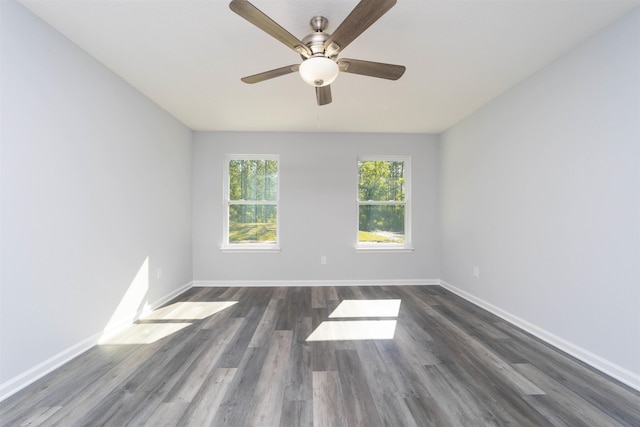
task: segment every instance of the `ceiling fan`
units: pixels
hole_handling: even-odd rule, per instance
[[[304,81],[315,87],[317,101],[318,105],[326,105],[332,102],[330,85],[340,72],[345,72],[392,80],[398,80],[405,72],[405,66],[344,58],[338,59],[338,55],[355,39],[396,4],[396,0],[361,0],[351,12],[332,34],[325,33],[329,21],[325,17],[319,16],[313,17],[310,22],[313,32],[300,40],[294,36],[262,12],[247,0],[232,0],[229,7],[234,12],[301,55],[303,62],[241,78],[244,83],[252,84],[298,71]]]

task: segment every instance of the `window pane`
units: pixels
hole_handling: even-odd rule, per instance
[[[359,205],[359,222],[358,243],[405,243],[405,229],[404,225],[405,219],[405,205]]]
[[[277,160],[262,160],[253,159],[249,160],[229,160],[229,200],[260,200],[273,201],[277,200],[278,180],[277,176],[278,172],[278,164]]]
[[[248,243],[276,243],[277,213],[277,205],[268,205],[242,204],[242,205],[229,205],[229,243],[239,244]]]
[[[404,187],[405,179],[404,173],[405,173],[404,161],[358,161],[359,180],[358,191],[358,200],[363,201],[405,201]]]

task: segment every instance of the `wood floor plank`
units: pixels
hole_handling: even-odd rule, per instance
[[[482,342],[496,354],[506,362],[513,365],[516,364],[529,363],[528,355],[522,353],[515,348],[514,348],[512,339],[508,338],[502,339],[487,339]]]
[[[373,402],[378,411],[381,421],[381,425],[403,427],[418,427],[410,413],[404,398],[414,394],[412,390],[405,390],[404,378],[398,375],[398,371],[388,369],[385,359],[374,342],[366,340],[357,345],[358,356],[362,361],[363,373],[370,390]]]
[[[183,402],[162,402],[143,422],[143,424],[156,426],[159,427],[171,427],[176,426],[184,413],[190,404]],[[135,425],[135,420],[132,424]]]
[[[90,393],[97,382],[106,374],[117,368],[120,363],[126,363],[127,357],[138,357],[135,350],[130,347],[124,348],[117,346],[97,346],[82,354],[25,389],[18,392],[10,399],[0,402],[0,419],[8,425],[14,425],[18,424],[16,420],[25,409],[23,401],[28,399],[30,408],[68,407],[74,405],[74,400],[78,393]],[[56,390],[55,394],[51,394],[51,390]]]
[[[237,370],[236,368],[217,368],[212,371],[187,408],[175,426],[207,426],[212,425],[216,415],[231,385]]]
[[[256,329],[262,317],[266,307],[254,306],[249,310],[240,327],[224,351],[216,365],[217,368],[235,368],[239,366],[252,339]]]
[[[0,426],[196,426],[268,427],[317,426],[515,426],[640,426],[640,393],[612,379],[439,286],[191,288],[120,336],[122,342],[98,345],[0,403]],[[375,340],[367,333],[349,340],[333,327],[335,335],[322,341],[306,341],[319,326],[347,320],[352,331],[367,325],[380,325],[372,320],[386,320],[395,325],[393,336]],[[329,317],[343,301],[364,301],[369,308],[377,306],[372,300],[397,300],[401,300],[397,317],[370,311],[348,310],[339,319]]]
[[[170,339],[157,351],[164,356],[154,363],[144,363],[136,371],[109,394],[105,398],[101,404],[97,405],[79,421],[83,426],[92,423],[99,425],[110,423],[117,425],[139,424],[151,415],[162,402],[165,396],[175,385],[187,371],[193,362],[205,348],[201,343],[201,330],[194,328],[184,334],[181,340]],[[178,342],[185,344],[177,346]]]
[[[528,362],[543,372],[578,395],[589,404],[608,414],[613,418],[625,425],[640,425],[640,393],[616,381],[559,351],[535,338],[512,326],[506,325],[497,325],[509,335],[518,339],[512,339],[512,345],[515,350],[528,355]]]
[[[310,342],[311,354],[312,371],[337,371],[337,363],[335,357],[335,351],[336,347],[334,342],[327,341]],[[324,309],[312,309],[311,318],[312,324],[311,324],[313,331],[323,322],[327,320],[330,313],[330,308]]]
[[[497,425],[498,423],[494,421],[497,417],[477,402],[459,379],[448,370],[446,364],[437,366],[426,366],[420,371],[422,379],[421,383],[425,389],[428,399],[423,399],[425,403],[433,403],[434,406],[429,408],[430,418],[435,420],[436,425],[449,426],[455,426],[472,425],[476,423],[480,425]],[[509,421],[514,421],[508,417],[505,417]]]
[[[539,396],[529,399],[530,404],[540,412],[556,426],[562,425],[571,426],[611,427],[623,425],[618,422],[597,408],[587,404],[573,392],[555,381],[547,375],[530,364],[519,364],[514,367],[524,375],[545,389],[547,396],[543,397]]]
[[[255,391],[268,350],[262,347],[252,348],[247,347],[234,377],[225,394],[224,399],[220,404],[215,416],[214,420],[211,425],[233,427],[250,425],[247,421],[249,411],[247,410],[256,400]]]
[[[382,426],[383,424],[371,393],[370,387],[367,381],[363,366],[356,350],[336,350],[336,356],[344,406],[347,424],[353,426],[367,426],[371,427]]]
[[[382,362],[392,376],[397,388],[395,394],[402,397],[422,397],[424,388],[420,385],[421,380],[416,372],[420,370],[423,365],[414,363],[415,359],[402,350],[394,341],[376,341],[373,343],[378,350]],[[394,369],[388,369],[389,366],[394,366]]]
[[[288,370],[286,387],[284,397],[285,401],[312,401],[312,381],[311,344],[305,340],[311,333],[311,317],[304,317],[298,319],[294,328],[293,335],[293,340],[289,362],[290,366]]]
[[[327,303],[332,302],[338,302],[339,298],[337,294],[336,287],[332,286],[328,286],[330,287],[323,287],[324,295],[326,299]]]
[[[337,363],[335,354],[336,348],[335,342],[327,341],[310,342],[312,371],[337,371]]]
[[[310,400],[285,400],[283,403],[282,413],[280,421],[280,427],[290,427],[294,426],[299,427],[313,427],[313,406],[311,398]]]
[[[56,407],[34,407],[29,411],[23,414],[21,418],[14,421],[14,425],[22,427],[44,425],[51,416],[57,412],[63,407],[58,406]]]
[[[259,379],[255,387],[254,397],[248,419],[248,425],[269,427],[279,425],[286,382],[293,335],[292,331],[273,331],[268,351],[266,355]]]
[[[525,401],[524,396],[544,394],[544,391],[520,374],[512,367],[480,342],[463,331],[445,317],[434,310],[431,317],[431,322],[437,322],[437,329],[429,329],[430,334],[440,349],[440,356],[446,363],[434,366],[438,368],[444,365],[448,368],[441,373],[451,371],[454,377],[471,391],[473,396],[489,409],[492,418],[508,424],[539,426],[551,425],[545,418]],[[488,425],[497,425],[487,421]]]
[[[285,303],[276,324],[276,330],[292,330],[297,318],[306,316],[304,314],[309,312],[311,304],[311,289],[307,287],[295,287],[289,289],[285,298]]]
[[[47,420],[47,424],[54,425],[58,423],[62,425],[69,425],[78,424],[88,413],[105,404],[109,395],[131,376],[135,374],[148,359],[157,352],[158,345],[148,345],[139,347],[121,362],[100,373],[99,377],[94,381],[81,388],[80,392],[72,392],[66,387],[60,390],[57,398],[64,402],[61,409]],[[73,379],[73,373],[69,374]]]
[[[272,333],[275,329],[277,320],[285,305],[285,300],[277,298],[271,298],[259,323],[249,343],[249,347],[261,347],[268,344],[267,341],[272,338]]]
[[[445,373],[449,370],[451,376],[464,385],[470,396],[474,398],[474,404],[486,409],[491,415],[492,422],[486,425],[515,425],[537,427],[553,425],[544,416],[526,401],[531,396],[542,396],[540,395],[524,395],[513,389],[512,385],[501,376],[491,372],[487,372],[484,364],[477,364],[466,354],[461,357],[455,358],[455,362],[447,363]]]
[[[484,339],[503,339],[508,337],[503,332],[496,328],[490,323],[486,322],[479,318],[475,311],[466,310],[457,304],[446,304],[443,297],[437,300],[442,302],[440,305],[436,306],[436,309],[446,317],[458,325],[464,325],[465,330],[471,335],[483,338]]]
[[[311,308],[326,308],[326,303],[327,299],[325,295],[325,287],[313,287],[311,291],[312,291],[311,298]]]
[[[237,332],[241,325],[243,319],[229,319],[227,324],[214,332],[218,332],[210,338],[210,345],[203,346],[204,350],[193,361],[192,365],[166,395],[164,399],[165,402],[192,402],[199,391],[204,384],[220,357],[224,348],[228,345],[232,338]],[[210,333],[207,333],[206,337],[210,337]]]
[[[431,349],[433,340],[429,334],[425,331],[415,322],[408,320],[399,320],[394,335],[394,342],[398,342],[398,348],[401,348],[406,361],[414,365],[431,365],[439,363],[440,359]]]
[[[430,312],[430,317],[434,319],[444,333],[439,333],[440,338],[445,342],[449,343],[451,350],[459,354],[472,354],[476,362],[484,365],[485,372],[489,372],[507,382],[519,393],[528,395],[535,394],[544,394],[544,391],[521,375],[480,341],[456,325],[452,320],[441,314],[435,309]]]
[[[273,299],[285,299],[289,288],[285,287],[277,287],[279,288],[275,288],[271,297]]]
[[[198,325],[199,328],[205,330],[212,330],[220,328],[222,324],[223,325],[234,321],[234,319],[238,319],[240,317],[233,316],[234,312],[233,308],[238,302],[234,301],[225,300],[224,302],[232,303],[236,303],[232,306],[230,306],[223,310],[216,313],[216,314],[201,320]]]
[[[421,427],[442,426],[446,425],[442,423],[440,424],[436,423],[435,415],[433,411],[435,404],[431,398],[408,397],[404,399],[407,407],[415,424]]]
[[[345,413],[344,400],[339,373],[336,371],[323,371],[319,372],[313,372],[313,427],[341,427],[346,426],[347,417]]]

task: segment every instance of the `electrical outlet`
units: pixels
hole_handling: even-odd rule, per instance
[[[325,256],[321,256],[321,261],[320,261],[322,265],[326,265],[327,263],[327,257]]]
[[[473,269],[473,277],[475,278],[479,278],[480,273],[479,272],[479,268],[478,266],[474,266]]]
[[[163,271],[162,273],[162,268],[157,268],[157,279],[162,279]]]

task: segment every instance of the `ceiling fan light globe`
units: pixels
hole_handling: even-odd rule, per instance
[[[336,78],[339,72],[339,68],[336,62],[323,56],[322,56],[308,58],[300,64],[299,69],[300,75],[305,82],[314,87],[322,87],[331,84]]]

